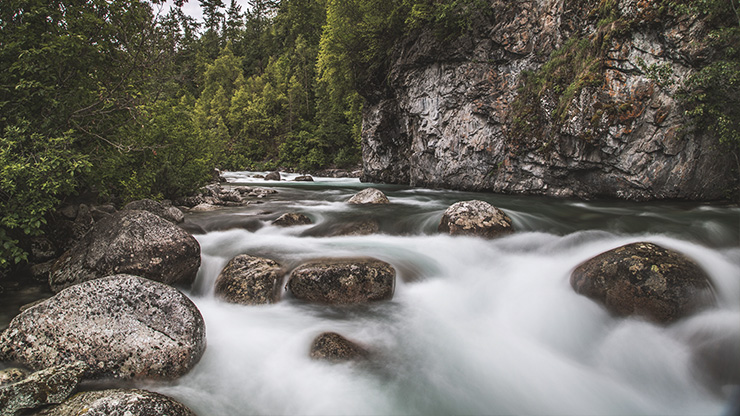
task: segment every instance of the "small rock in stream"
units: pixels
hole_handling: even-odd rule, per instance
[[[476,200],[462,201],[454,204],[445,211],[438,227],[438,231],[452,235],[466,235],[477,236],[487,238],[494,238],[513,233],[512,221],[503,211],[484,201]]]
[[[356,258],[354,259],[339,259],[317,260],[301,265],[292,271],[288,286],[291,292],[296,298],[311,302],[326,304],[358,304],[391,299],[394,291],[396,270],[389,264],[376,259],[368,258]]]
[[[356,194],[347,201],[347,203],[352,204],[386,204],[391,203],[387,197],[383,192],[375,188],[366,188]]]
[[[313,341],[310,352],[310,357],[317,360],[324,360],[332,362],[338,362],[367,359],[370,355],[369,351],[339,334],[334,332],[326,332],[321,334]]]
[[[215,293],[220,297],[230,303],[250,305],[274,303],[278,301],[280,288],[285,271],[279,264],[271,260],[242,254],[233,258],[224,268],[219,275],[215,284]]]

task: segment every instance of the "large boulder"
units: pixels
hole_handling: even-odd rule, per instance
[[[438,227],[438,231],[452,235],[467,235],[491,238],[509,234],[513,232],[512,221],[503,211],[484,201],[476,200],[456,202],[445,211]]]
[[[128,390],[118,389],[97,391],[88,391],[77,394],[59,405],[36,413],[37,416],[133,416],[137,415],[148,416],[196,416],[189,408],[167,396],[158,393],[136,389]]]
[[[194,237],[172,223],[146,211],[121,211],[96,223],[92,230],[70,250],[60,257],[51,270],[49,281],[52,290],[56,292],[74,284],[114,274],[125,273],[132,274],[168,284],[190,285],[195,279],[200,263],[200,246]]]
[[[657,322],[667,324],[715,303],[712,285],[709,277],[695,262],[682,254],[651,243],[639,242],[622,246],[601,254],[577,266],[571,275],[570,282],[575,291],[601,303],[612,313],[619,316],[639,315]]]
[[[132,275],[117,275],[81,283],[63,290],[51,298],[22,312],[12,320],[9,326],[0,336],[0,361],[13,361],[37,370],[56,365],[74,363],[80,360],[88,365],[85,378],[150,379],[174,379],[188,372],[199,360],[205,349],[205,325],[202,316],[190,299],[173,287]]]
[[[233,258],[224,268],[219,275],[215,284],[215,291],[218,296],[231,303],[242,304],[266,304],[276,302],[279,298],[279,293],[285,271],[279,264],[271,260],[242,254]]]
[[[310,351],[310,358],[318,360],[323,360],[333,362],[338,362],[367,359],[370,354],[366,349],[359,345],[334,332],[326,332],[319,335],[312,343]]]
[[[281,180],[281,176],[279,171],[274,171],[269,173],[263,178],[267,181],[279,181]]]
[[[81,362],[70,364],[58,365],[34,373],[20,381],[0,387],[0,415],[13,415],[24,409],[35,409],[43,406],[60,403],[69,397],[78,386],[86,369],[86,365]]]
[[[386,195],[381,191],[375,188],[366,188],[356,194],[348,200],[348,204],[386,204],[390,203],[390,202]]]
[[[388,263],[373,258],[359,258],[355,259],[334,259],[313,261],[302,265],[292,271],[288,286],[292,294],[297,298],[305,301],[328,304],[354,304],[375,301],[388,300],[392,298],[395,284],[395,269]]]
[[[124,206],[124,210],[137,210],[149,212],[176,224],[182,223],[184,220],[184,213],[179,209],[172,206],[166,206],[156,201],[149,199],[142,199],[144,200],[133,201]]]
[[[300,213],[285,213],[278,218],[272,222],[272,225],[283,227],[287,227],[299,225],[308,225],[313,223],[309,217],[304,214]]]

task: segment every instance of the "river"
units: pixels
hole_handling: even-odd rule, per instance
[[[367,185],[355,179],[320,179],[315,182],[267,182],[239,172],[226,174],[229,185],[266,186],[279,191],[248,206],[187,215],[188,224],[205,231],[195,235],[202,247],[202,265],[191,296],[206,320],[208,348],[198,366],[175,384],[143,386],[174,396],[202,415],[378,415],[404,414],[445,415],[461,414],[622,415],[727,414],[740,370],[740,207],[687,203],[586,202],[375,185],[389,195],[390,206],[351,206],[344,202]],[[634,318],[614,318],[593,301],[574,293],[569,283],[570,272],[580,263],[604,251],[634,241],[648,241],[683,252],[697,261],[712,276],[720,306],[665,327]],[[272,258],[288,268],[318,257],[372,256],[390,263],[398,270],[394,300],[358,307],[328,307],[302,303],[285,294],[279,303],[263,306],[231,305],[213,298],[214,281],[227,261],[241,253]],[[440,235],[435,230],[444,210],[455,201],[482,199],[504,210],[512,219],[517,233],[494,240]],[[369,363],[332,364],[309,359],[311,340],[324,331],[334,331],[371,349],[375,358]],[[366,236],[330,236],[341,224],[368,219],[378,220],[380,233]],[[301,212],[311,217],[315,224],[280,229],[269,223],[284,212]]]

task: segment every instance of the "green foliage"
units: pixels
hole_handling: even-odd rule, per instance
[[[47,212],[55,208],[60,198],[73,190],[80,174],[88,170],[91,166],[86,157],[72,150],[74,139],[70,132],[59,137],[45,137],[33,131],[29,122],[22,120],[16,125],[6,127],[0,139],[0,269],[26,260],[27,253],[22,244],[24,238],[41,234]]]

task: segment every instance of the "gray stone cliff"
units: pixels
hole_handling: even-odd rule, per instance
[[[428,187],[583,198],[718,200],[737,188],[736,161],[718,146],[714,137],[684,128],[688,124],[676,95],[681,82],[710,54],[698,41],[710,30],[702,19],[686,17],[663,18],[655,17],[649,0],[619,0],[617,4],[620,21],[605,24],[592,10],[597,2],[553,0],[530,0],[520,1],[490,0],[490,13],[480,14],[467,33],[454,39],[441,39],[430,31],[419,31],[398,42],[385,84],[368,94],[363,118],[363,180]],[[599,82],[584,83],[557,118],[558,91],[549,90],[526,102],[519,97],[527,75],[539,71],[555,51],[565,47],[570,39],[585,39],[602,47],[596,71]],[[668,68],[663,80],[650,75],[650,68]],[[616,27],[623,21],[631,22],[629,27]]]

